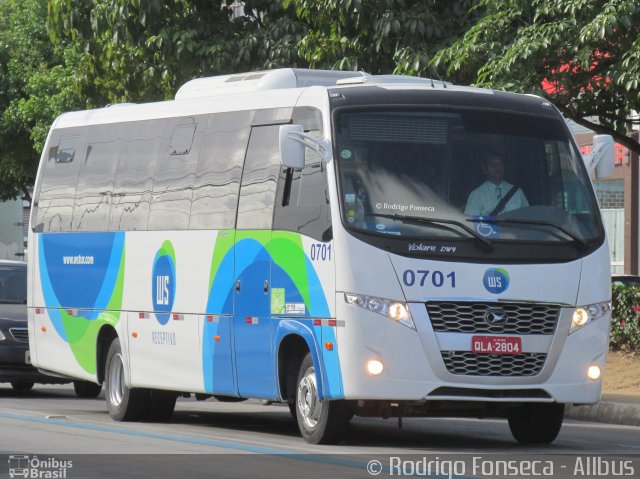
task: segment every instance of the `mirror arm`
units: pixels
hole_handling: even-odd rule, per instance
[[[299,132],[290,132],[286,135],[293,140],[298,142],[318,153],[325,162],[330,162],[332,158],[332,151],[331,144],[316,136],[309,133]]]

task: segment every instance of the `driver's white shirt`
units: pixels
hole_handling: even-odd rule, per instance
[[[499,187],[501,194],[500,198],[506,196],[513,186],[509,182],[503,181],[498,185],[487,180],[481,185],[470,193],[465,209],[464,214],[471,216],[485,216],[492,212],[500,201],[497,190]],[[522,190],[519,187],[503,208],[501,212],[497,212],[497,214],[529,206],[528,202]]]

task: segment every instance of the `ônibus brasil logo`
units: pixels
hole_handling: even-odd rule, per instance
[[[156,254],[153,265],[152,278],[152,295],[153,307],[156,318],[161,325],[165,325],[169,320],[173,306],[176,288],[176,264],[174,248],[170,241],[165,241]]]
[[[502,293],[507,290],[509,286],[510,278],[508,273],[505,269],[499,268],[489,268],[485,273],[483,279],[483,284],[486,290],[493,294],[497,294]]]

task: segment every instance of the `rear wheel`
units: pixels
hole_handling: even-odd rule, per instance
[[[73,384],[75,393],[78,398],[96,398],[100,393],[102,389],[102,385],[101,385],[86,381],[74,381]]]
[[[314,444],[327,444],[340,442],[346,431],[347,425],[352,415],[350,405],[344,401],[336,401],[320,400],[318,393],[318,383],[315,368],[311,354],[307,353],[302,362],[299,371],[296,392],[295,412],[298,424],[302,437],[308,442]]]
[[[11,382],[11,385],[14,390],[19,391],[27,391],[31,390],[34,386],[35,382],[23,381],[13,381],[15,382]]]
[[[115,338],[112,342],[107,353],[105,371],[105,393],[108,410],[111,417],[117,421],[137,421],[142,419],[149,411],[151,404],[151,392],[146,389],[140,389],[130,388],[126,386],[125,377],[125,368],[120,345],[119,339]]]
[[[513,436],[520,444],[549,444],[554,441],[559,433],[562,426],[564,415],[564,404],[524,404],[510,412],[508,419],[509,426]]]

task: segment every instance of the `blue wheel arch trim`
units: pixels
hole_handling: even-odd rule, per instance
[[[279,322],[275,337],[276,351],[275,358],[277,396],[281,400],[285,400],[280,389],[280,379],[278,367],[278,360],[280,352],[280,348],[283,341],[286,337],[292,335],[300,337],[305,341],[313,359],[316,370],[321,372],[318,387],[318,394],[320,399],[324,399],[324,384],[326,380],[324,369],[321,359],[321,355],[318,350],[318,344],[314,337],[313,329],[299,320],[295,320],[288,319]]]

